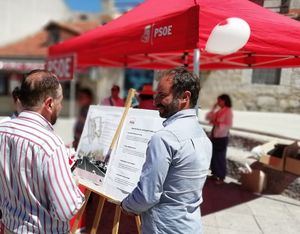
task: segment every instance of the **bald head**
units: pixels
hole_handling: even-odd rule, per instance
[[[22,104],[25,109],[32,110],[41,106],[44,101],[47,97],[52,97],[53,99],[57,99],[59,94],[58,90],[59,90],[60,86],[59,82],[56,76],[52,73],[48,71],[44,70],[34,70],[25,76],[22,82],[20,90],[20,94],[19,98]]]

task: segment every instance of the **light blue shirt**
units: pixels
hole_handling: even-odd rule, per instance
[[[199,123],[196,117],[196,113],[194,109],[189,109],[178,112],[163,122],[164,128],[154,134],[149,143],[146,154],[146,161],[143,167],[141,176],[136,188],[123,200],[122,205],[125,210],[141,215],[142,221],[142,233],[193,233],[202,233],[201,217],[199,204],[200,205],[202,201],[202,190],[208,173],[212,152],[212,145]]]

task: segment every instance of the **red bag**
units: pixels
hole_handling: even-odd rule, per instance
[[[0,220],[0,234],[4,234],[4,226]]]

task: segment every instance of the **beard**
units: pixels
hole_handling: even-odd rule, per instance
[[[56,123],[58,116],[57,110],[53,111],[53,112],[51,116],[50,123],[53,125]]]
[[[179,104],[178,99],[173,99],[173,101],[169,104],[168,105],[158,104],[157,107],[159,111],[160,117],[164,118],[168,118],[173,115],[179,111],[178,102]]]

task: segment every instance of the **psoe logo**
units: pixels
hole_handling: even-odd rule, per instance
[[[148,43],[150,41],[151,33],[151,25],[147,25],[146,27],[145,25],[143,36],[142,34],[141,41],[144,43]]]
[[[169,25],[157,27],[153,27],[152,25],[147,25],[146,27],[145,25],[143,36],[142,34],[141,40],[143,43],[147,43],[150,42],[152,36],[154,37],[152,38],[157,38],[162,37],[171,36],[172,34],[173,25]],[[152,32],[153,29],[153,34]]]

